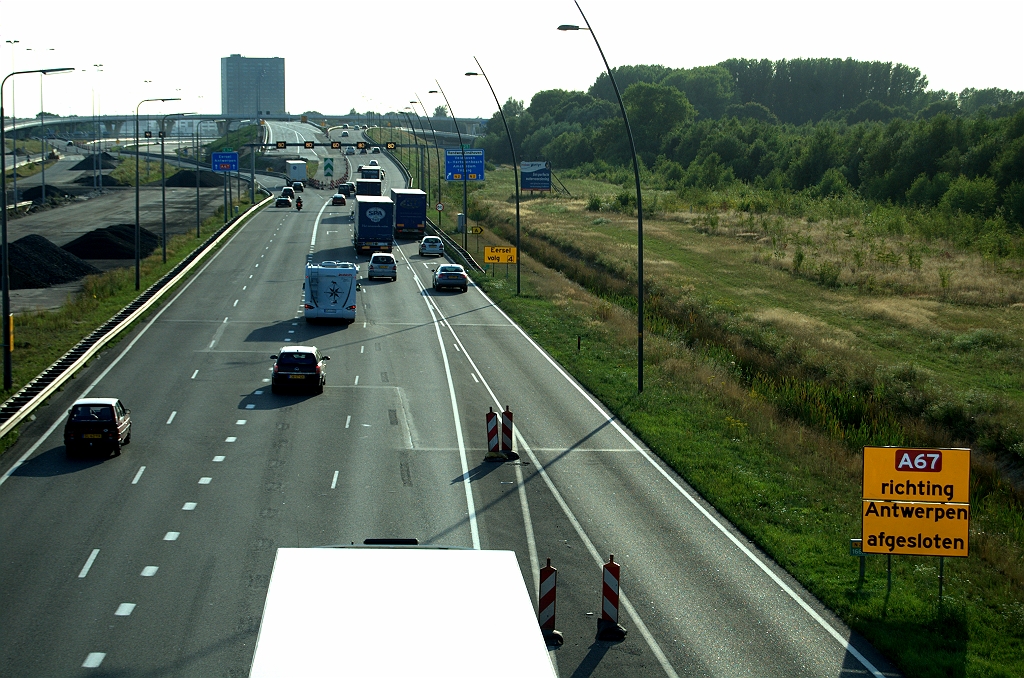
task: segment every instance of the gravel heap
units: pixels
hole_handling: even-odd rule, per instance
[[[115,169],[118,165],[117,159],[108,153],[104,152],[100,156],[99,169]],[[93,170],[95,160],[93,156],[88,156],[70,169],[77,171],[86,171]]]
[[[57,246],[42,236],[33,234],[25,236],[9,244],[10,278],[10,289],[43,288],[75,281],[87,275],[99,273],[99,270],[76,256]]]
[[[189,187],[194,188],[196,185],[196,175],[195,170],[186,170],[182,169],[166,180],[166,186],[171,187]],[[224,183],[223,175],[207,170],[200,170],[200,187],[205,188],[222,187]]]
[[[92,174],[84,174],[73,181],[74,183],[86,186],[93,186],[94,182],[94,178]],[[108,174],[101,174],[102,180],[100,183],[101,186],[122,186],[122,184]]]
[[[22,200],[29,200],[36,203],[41,203],[42,193],[42,186],[33,186],[19,191]],[[59,200],[67,197],[66,192],[51,184],[46,184],[46,194],[48,200]]]
[[[134,259],[135,255],[134,234],[135,224],[119,224],[91,231],[65,245],[63,249],[81,259]],[[140,243],[141,257],[145,257],[154,251],[159,244],[159,236],[144,228],[140,228]]]

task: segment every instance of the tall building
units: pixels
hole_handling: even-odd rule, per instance
[[[283,58],[247,58],[236,54],[221,59],[222,115],[244,117],[285,115],[287,111],[285,105],[285,63]]]

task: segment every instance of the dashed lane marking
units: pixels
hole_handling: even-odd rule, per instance
[[[197,503],[195,502],[187,502],[183,504],[182,510],[187,511],[193,511],[197,507]]]
[[[130,616],[137,604],[133,603],[120,603],[115,613],[116,616]]]
[[[138,482],[147,467],[143,465],[139,469],[132,482],[133,485],[138,483]]]
[[[172,411],[166,423],[168,425],[172,423],[177,413],[177,411]]]
[[[180,535],[180,532],[174,531],[168,531],[163,538],[164,541],[176,541]]]
[[[83,567],[80,572],[78,576],[80,578],[85,578],[90,570],[98,555],[100,550],[98,549],[93,549],[91,553]]]
[[[139,576],[148,577],[153,577],[157,572],[159,568],[158,566],[147,566],[143,568]]]

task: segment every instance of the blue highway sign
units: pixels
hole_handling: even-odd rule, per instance
[[[463,179],[470,181],[484,181],[485,162],[483,149],[468,149],[464,151],[460,149],[446,149],[446,181],[463,181]],[[463,169],[463,152],[465,156],[465,169]]]
[[[239,168],[237,152],[214,152],[211,156],[211,166],[213,171],[222,172],[237,172]]]

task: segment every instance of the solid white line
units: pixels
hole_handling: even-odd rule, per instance
[[[176,411],[172,411],[166,423],[168,425],[172,423],[177,413]]]
[[[345,428],[348,429],[350,425],[351,420],[351,416],[350,415],[346,417]]]
[[[339,471],[336,470],[334,473],[333,478],[331,485],[332,490],[336,489],[337,482],[339,474]]]
[[[83,567],[80,572],[78,576],[80,578],[85,578],[90,570],[100,551],[100,549],[96,548],[98,549],[93,549],[91,553]]]
[[[629,444],[638,452],[681,494],[745,555],[765,573],[795,602],[848,652],[852,655],[876,678],[884,678],[883,674],[828,622],[809,605],[769,567],[756,555],[751,551],[689,493],[629,435],[623,430],[613,416],[609,414],[542,348],[496,304],[481,290],[477,288],[480,294],[538,351],[560,375],[582,395],[586,401],[605,418],[606,423],[610,423]],[[536,460],[537,470],[546,478],[546,474]]]
[[[131,484],[137,484],[139,480],[143,474],[147,466],[140,466],[140,467]]]
[[[199,370],[197,368],[192,375],[191,378],[192,379],[194,380],[198,374]]]

